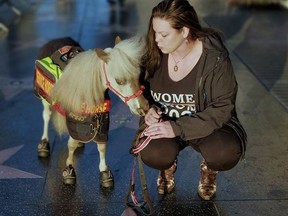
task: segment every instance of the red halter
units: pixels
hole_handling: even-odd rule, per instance
[[[123,98],[125,103],[128,103],[129,100],[136,98],[142,94],[144,89],[146,88],[142,85],[141,85],[139,90],[132,95],[130,96],[124,96],[119,92],[111,86],[111,84],[108,79],[106,72],[105,62],[104,64],[103,62],[103,67],[106,83],[110,90],[118,96],[122,98]]]

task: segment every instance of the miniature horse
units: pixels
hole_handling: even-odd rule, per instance
[[[59,64],[59,66],[63,71],[62,75],[55,83],[49,92],[50,101],[40,96],[44,107],[43,111],[44,127],[40,144],[38,146],[38,157],[49,157],[50,151],[48,133],[48,127],[51,116],[56,130],[59,134],[69,133],[68,148],[68,157],[66,161],[66,167],[63,171],[63,182],[66,184],[76,184],[76,174],[73,165],[73,160],[74,152],[79,144],[92,141],[96,142],[99,153],[100,161],[99,166],[101,187],[113,187],[114,183],[114,179],[112,173],[105,160],[106,150],[106,145],[108,138],[110,101],[108,90],[112,91],[123,101],[127,104],[133,114],[138,115],[144,115],[148,108],[148,103],[142,94],[143,88],[139,83],[140,68],[140,59],[143,53],[144,45],[143,39],[137,36],[122,41],[119,37],[116,38],[114,48],[83,50],[77,42],[70,38],[61,38],[50,41],[41,48],[38,59],[42,59],[47,56],[51,56],[55,51],[67,46],[75,49],[67,54],[65,58],[67,65]],[[34,90],[38,79],[36,74],[34,84]],[[39,96],[38,90],[36,95]]]

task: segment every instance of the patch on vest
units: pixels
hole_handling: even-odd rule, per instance
[[[93,115],[99,113],[107,112],[110,111],[111,104],[111,100],[105,100],[105,102],[101,104],[97,105],[96,105],[93,107],[89,107],[85,104],[82,105],[82,107],[81,111],[82,115],[86,116],[89,115]]]
[[[100,113],[109,112],[111,107],[111,101],[110,99],[106,99],[102,104],[95,105],[94,107],[89,107],[85,104],[83,104],[80,112],[81,114],[81,116],[76,116],[75,114],[75,119],[80,121],[87,116],[91,115],[95,115]],[[66,116],[66,111],[62,108],[60,103],[57,102],[52,104],[52,109],[56,110],[58,112],[64,116]]]

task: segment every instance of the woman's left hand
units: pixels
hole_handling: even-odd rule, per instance
[[[155,123],[154,123],[150,125],[150,126],[145,129],[145,135],[148,136],[150,135],[152,139],[167,138],[171,138],[175,137],[175,134],[169,121],[163,121]]]

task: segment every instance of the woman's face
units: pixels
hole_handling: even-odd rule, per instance
[[[183,30],[179,30],[172,28],[170,24],[167,20],[159,18],[153,18],[152,22],[153,28],[155,35],[155,40],[157,44],[157,45],[162,52],[166,54],[173,52],[185,41],[185,39],[183,35]]]

